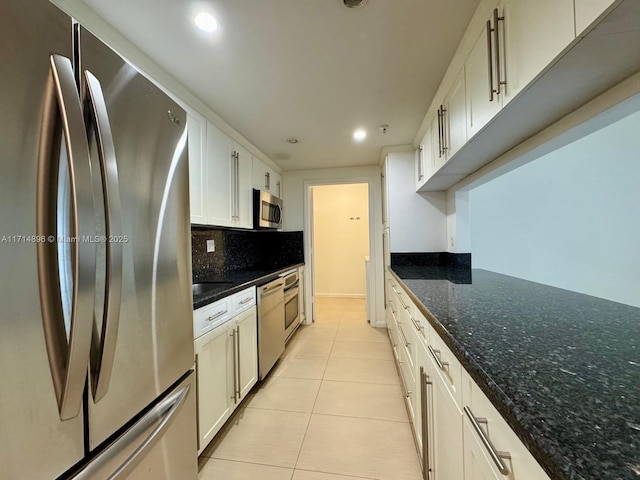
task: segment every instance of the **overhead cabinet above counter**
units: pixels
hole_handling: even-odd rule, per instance
[[[280,174],[257,158],[253,156],[253,188],[260,190],[266,191],[279,198],[282,198],[282,178]]]
[[[257,158],[211,123],[203,118],[192,114],[188,116],[191,224],[253,229],[253,189],[268,190],[271,194],[281,197],[282,176]]]
[[[424,136],[416,153],[416,186],[418,191],[437,191],[446,189],[640,69],[640,4],[635,0],[544,0],[533,2],[526,0],[503,0],[492,5],[485,1],[480,8],[487,13],[482,29],[476,16],[466,36],[475,35],[475,41],[469,41],[463,67],[448,87],[441,85],[443,96],[434,100]]]

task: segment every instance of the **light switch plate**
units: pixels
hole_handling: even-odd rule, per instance
[[[208,253],[213,252],[215,252],[215,240],[211,239],[210,240],[206,240],[206,245],[207,251]]]

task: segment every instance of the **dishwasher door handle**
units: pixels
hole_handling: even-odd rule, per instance
[[[278,282],[277,284],[273,285],[271,285],[271,284],[261,288],[261,295],[262,297],[267,296],[276,292],[279,290],[283,290],[282,289],[284,285],[284,282]]]

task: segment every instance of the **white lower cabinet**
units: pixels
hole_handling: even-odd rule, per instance
[[[196,319],[200,311],[207,309],[208,318],[215,320],[224,319],[217,326],[195,339],[198,424],[198,455],[204,450],[258,380],[257,345],[257,313],[255,305],[255,286],[228,299],[217,302],[221,307],[230,310],[228,316],[213,318],[221,312],[214,312],[215,308],[205,307],[195,312]]]
[[[390,339],[401,375],[402,387],[423,466],[423,479],[429,480],[550,480],[547,475],[479,387],[471,378],[437,332],[427,321],[396,279],[388,272],[386,280],[387,304],[386,316]]]
[[[198,410],[198,454],[204,449],[224,424],[233,411],[234,404],[233,379],[234,372],[233,357],[233,347],[228,324],[223,324],[195,340]]]
[[[256,308],[255,307],[235,317],[237,349],[237,362],[236,369],[238,373],[238,402],[245,397],[256,383],[258,379],[257,336],[257,319]]]

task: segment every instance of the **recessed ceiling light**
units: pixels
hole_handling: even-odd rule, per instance
[[[296,138],[288,138],[286,141],[291,144],[295,144],[299,143],[299,140]]]
[[[367,135],[366,131],[363,129],[358,129],[353,132],[353,136],[354,140],[359,141],[361,141],[365,139]]]
[[[212,15],[206,12],[202,12],[197,14],[195,18],[195,22],[198,27],[202,30],[206,32],[213,32],[219,28],[219,23],[217,19]]]

